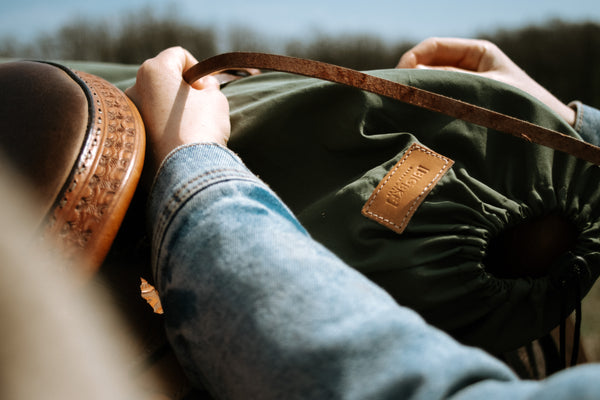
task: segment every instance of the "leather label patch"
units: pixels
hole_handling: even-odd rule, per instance
[[[454,163],[454,161],[437,153],[422,145],[414,143],[397,163],[379,183],[362,209],[363,215],[385,226],[399,234],[403,232],[415,212],[424,199]]]

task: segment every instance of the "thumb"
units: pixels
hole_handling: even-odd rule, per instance
[[[397,68],[416,68],[417,66],[417,60],[416,55],[411,51],[407,51],[409,52],[404,53],[400,59],[396,67]]]
[[[191,87],[198,90],[213,89],[220,89],[220,84],[217,78],[211,75],[207,75],[192,83]]]

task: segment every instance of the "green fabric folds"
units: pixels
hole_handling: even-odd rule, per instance
[[[565,289],[558,283],[575,255],[586,260],[591,272],[577,278],[583,294],[587,292],[600,272],[600,184],[600,168],[551,149],[426,110],[341,85],[283,73],[268,73],[230,83],[223,90],[230,102],[232,123],[231,148],[290,205],[312,236],[384,288],[401,304],[417,310],[429,321],[465,343],[475,345],[497,354],[509,351],[542,336],[560,323],[562,302],[570,312],[577,301],[572,284]],[[360,210],[379,181],[415,141],[456,161],[421,205],[401,236],[361,215]],[[432,70],[381,70],[373,74],[473,103],[575,136],[576,132],[545,106],[516,88],[472,75]],[[505,262],[495,244],[514,228],[547,215],[557,215],[570,223],[577,237],[565,262],[557,260],[548,272],[536,277],[504,277],[501,271],[519,269]],[[92,63],[64,62],[68,66],[101,76],[123,90],[134,83],[137,66]]]
[[[584,257],[592,272],[577,279],[584,294],[599,274],[600,168],[559,152],[507,135],[409,105],[351,88],[314,79],[279,73],[269,73],[231,83],[223,89],[230,102],[232,122],[231,148],[240,154],[250,168],[271,186],[292,209],[313,236],[352,266],[382,286],[401,304],[414,308],[431,323],[445,330],[465,343],[482,347],[495,354],[512,350],[547,333],[560,322],[560,307],[563,300],[571,311],[577,300],[572,297],[572,288],[563,289],[556,283],[566,265],[557,261],[549,272],[537,277],[508,278],[491,270],[488,260],[499,255],[492,252],[493,243],[514,227],[547,215],[558,215],[572,226],[577,238],[571,248],[573,255]],[[413,142],[418,142],[454,160],[455,164],[427,197],[414,215],[405,232],[399,235],[361,215],[360,210],[377,184]],[[378,76],[430,90],[530,121],[576,137],[576,132],[542,104],[516,89],[497,82],[462,73],[419,70],[386,70],[372,72]]]

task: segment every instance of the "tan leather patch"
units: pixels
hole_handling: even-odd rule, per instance
[[[385,226],[398,233],[402,233],[420,204],[447,171],[453,165],[454,161],[437,153],[422,145],[414,143],[404,155],[380,182],[363,207],[361,214]]]

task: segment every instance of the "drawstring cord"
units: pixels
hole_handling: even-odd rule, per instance
[[[573,346],[570,364],[570,366],[574,366],[577,362],[580,343],[581,322],[582,318],[582,314],[581,303],[582,301],[580,279],[581,275],[581,271],[578,265],[575,265],[574,268],[576,274],[577,280],[576,278],[574,287],[575,291],[575,312],[576,316],[573,340]],[[586,261],[582,259],[584,263]],[[587,269],[587,264],[585,266]]]
[[[557,282],[561,293],[560,310],[560,317],[559,340],[560,368],[563,369],[567,367],[566,343],[566,320],[568,317],[567,310],[569,299],[571,292],[575,295],[575,323],[573,335],[573,344],[571,354],[571,358],[569,366],[574,366],[577,362],[579,354],[582,313],[581,306],[582,297],[581,292],[581,279],[589,276],[590,271],[586,260],[580,256],[575,256],[569,252],[568,255],[569,260],[565,270],[558,276]]]
[[[566,324],[567,314],[566,307],[567,309],[566,283],[564,280],[561,287],[560,318],[559,341],[560,369],[566,369]]]

